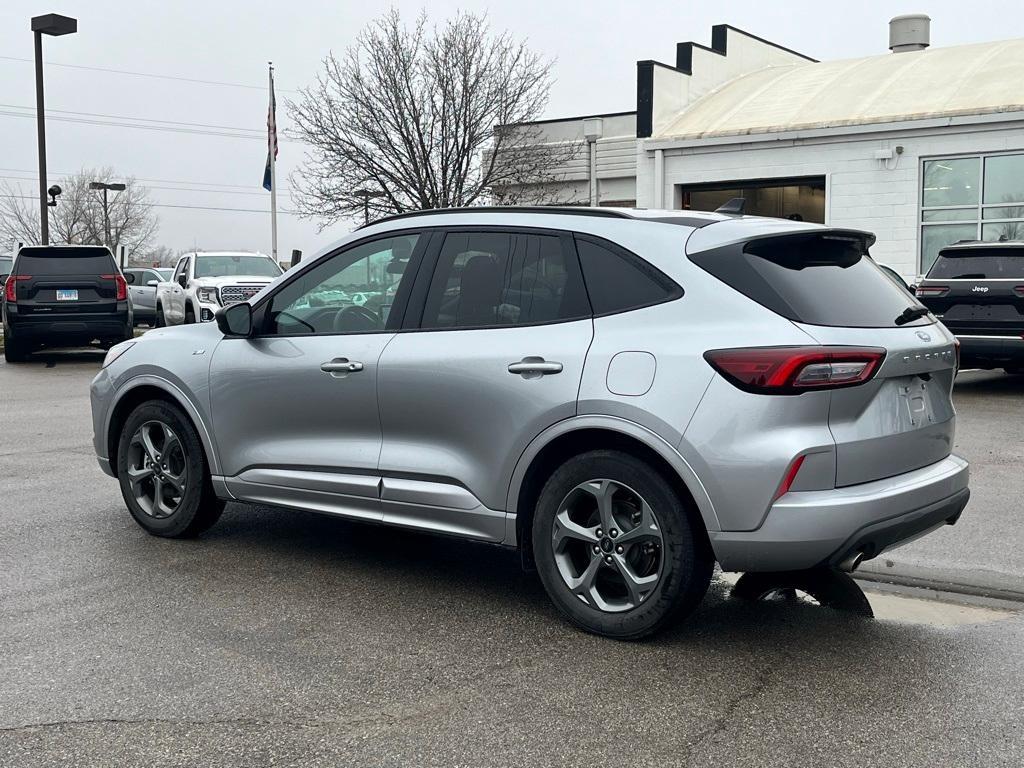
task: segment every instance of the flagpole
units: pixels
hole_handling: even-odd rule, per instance
[[[270,158],[271,206],[272,248],[272,257],[276,263],[278,260],[277,206],[276,195],[277,188],[276,181],[276,139],[276,108],[274,92],[273,71],[273,62],[268,62],[270,110],[273,122],[273,135],[270,140],[269,153]]]

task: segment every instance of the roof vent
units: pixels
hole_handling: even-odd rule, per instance
[[[909,14],[893,17],[889,23],[889,48],[894,53],[923,50],[930,46],[930,17],[925,14]]]

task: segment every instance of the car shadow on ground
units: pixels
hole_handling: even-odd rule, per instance
[[[957,393],[984,395],[991,394],[1007,394],[1018,395],[1024,393],[1024,375],[1016,374],[1010,374],[997,370],[973,370],[961,372],[957,377],[954,386],[954,398]]]
[[[10,366],[14,367],[40,365],[51,368],[60,365],[68,365],[75,364],[99,366],[103,361],[106,351],[97,347],[83,347],[64,350],[43,350],[30,354],[25,361]]]

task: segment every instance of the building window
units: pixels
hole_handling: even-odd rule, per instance
[[[963,240],[979,240],[992,241],[1024,239],[1024,153],[929,159],[923,162],[921,206],[919,224],[921,231],[920,265],[922,273],[927,273],[942,247]]]
[[[825,178],[821,176],[739,181],[677,186],[677,202],[679,208],[700,211],[713,211],[732,198],[745,198],[745,213],[753,215],[786,218],[817,223],[825,223]]]

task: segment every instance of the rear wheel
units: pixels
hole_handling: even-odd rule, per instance
[[[187,324],[192,324],[196,322],[195,314],[191,306],[187,305],[185,310],[184,323]]]
[[[155,327],[159,328],[161,327],[165,327],[166,325],[164,314],[162,306],[158,305],[156,310]]]
[[[27,359],[29,352],[25,345],[11,335],[8,335],[4,340],[4,353],[5,361],[9,363],[23,362]]]
[[[563,615],[586,631],[618,639],[639,639],[659,630],[675,617],[692,611],[702,599],[710,582],[713,561],[703,535],[668,482],[655,470],[630,454],[600,449],[572,458],[553,473],[541,492],[534,515],[532,540],[538,573],[552,601]]]
[[[121,431],[117,455],[118,477],[124,499],[132,516],[148,532],[156,536],[182,538],[196,536],[208,529],[219,519],[225,504],[215,496],[201,443],[195,429],[181,410],[170,404],[159,400],[142,403],[130,414]]]

